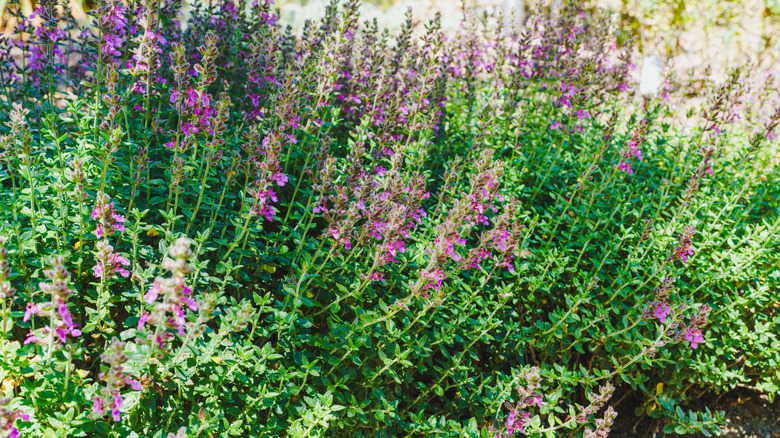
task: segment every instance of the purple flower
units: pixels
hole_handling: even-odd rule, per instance
[[[138,391],[142,391],[143,387],[141,383],[137,380],[130,378],[125,378],[125,383],[129,385],[132,389]]]
[[[64,301],[58,306],[58,311],[61,317],[64,324],[68,327],[74,327],[76,326],[73,321],[72,316],[69,311]]]
[[[678,243],[673,252],[668,258],[669,262],[680,258],[684,263],[688,261],[688,256],[693,255],[694,252],[692,248],[692,237],[695,233],[695,225],[685,226],[684,231],[680,237]]]
[[[92,414],[97,417],[102,416],[105,412],[105,407],[103,404],[103,399],[99,397],[94,397],[93,400]]]
[[[156,283],[155,282],[145,295],[144,299],[147,304],[151,304],[156,301],[158,297],[161,290],[160,286]]]
[[[112,417],[115,422],[120,422],[120,410],[123,406],[123,399],[117,390],[115,391],[113,400],[111,404],[111,413]]]
[[[30,320],[32,316],[39,313],[41,309],[39,304],[29,303],[27,303],[27,305],[25,313],[23,319],[24,323]]]
[[[94,267],[94,276],[97,278],[101,278],[103,275],[104,271],[103,267],[103,263],[102,261],[98,261],[96,265]]]
[[[693,349],[697,349],[698,345],[699,344],[704,342],[704,338],[703,335],[699,329],[695,329],[689,328],[685,336],[686,341],[689,341]]]
[[[633,174],[633,170],[630,164],[622,160],[617,165],[618,170],[625,172],[628,174]]]
[[[126,230],[123,224],[126,220],[124,216],[120,215],[114,208],[114,203],[110,202],[110,198],[104,192],[99,192],[97,196],[96,203],[91,214],[91,219],[99,221],[96,225],[95,235],[99,239],[105,236],[111,235],[115,232],[124,232]]]
[[[283,186],[288,182],[288,176],[280,172],[276,172],[273,177],[278,186],[282,187]]]
[[[194,312],[198,311],[199,307],[197,303],[194,299],[190,297],[186,297],[181,300],[181,302],[187,305],[190,310]],[[182,314],[183,316],[183,311]]]
[[[549,126],[549,129],[552,130],[563,129],[563,126],[560,121],[557,120]]]
[[[386,281],[382,274],[377,272],[375,272],[368,276],[368,278],[369,280],[375,282],[382,281]]]
[[[119,273],[123,278],[128,278],[130,274],[129,270],[122,267],[130,265],[130,260],[108,250],[108,254],[100,254],[106,252],[106,249],[100,251],[98,255],[103,257],[99,260],[98,260],[94,268],[94,274],[96,278],[101,278],[106,272],[106,270],[110,270],[111,274]],[[110,245],[105,245],[105,247],[113,249]]]
[[[667,303],[658,303],[654,308],[654,314],[662,323],[666,323],[667,317],[671,312],[671,310]]]
[[[428,283],[425,287],[425,289],[432,289],[439,290],[442,285],[442,281],[446,278],[446,274],[444,272],[441,268],[435,268],[435,269],[428,271],[423,272],[423,277],[433,282]]]
[[[146,323],[150,321],[151,320],[151,316],[148,312],[144,312],[139,319],[137,328],[140,332],[145,327]]]

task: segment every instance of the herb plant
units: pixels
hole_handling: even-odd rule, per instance
[[[206,2],[184,17],[178,0],[100,1],[83,28],[60,3],[41,0],[30,18],[16,2],[7,6],[19,21],[14,36],[0,38],[0,183],[0,287],[2,306],[0,433],[1,437],[398,436],[606,436],[617,415],[663,417],[666,433],[717,432],[723,414],[682,409],[703,393],[747,385],[773,396],[779,391],[778,312],[773,285],[778,278],[777,129],[780,113],[774,78],[754,80],[741,68],[692,96],[689,85],[667,82],[659,95],[642,99],[632,93],[631,45],[618,45],[612,19],[571,5],[552,15],[536,10],[522,28],[504,27],[501,17],[465,15],[460,30],[445,33],[437,18],[416,31],[411,16],[396,34],[359,19],[357,0],[331,4],[321,21],[308,23],[299,35],[279,24],[271,0]],[[624,403],[630,393],[642,402],[635,411]]]

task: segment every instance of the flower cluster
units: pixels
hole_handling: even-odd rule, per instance
[[[29,415],[19,410],[9,409],[8,406],[11,402],[10,398],[0,397],[0,435],[4,438],[19,438],[19,431],[15,425],[16,419],[27,422],[30,421]]]
[[[29,333],[25,344],[33,342],[43,344],[48,337],[58,344],[66,345],[68,336],[76,338],[81,336],[81,332],[77,327],[67,306],[67,300],[74,293],[68,286],[69,273],[65,267],[65,259],[61,257],[55,257],[51,259],[51,268],[44,270],[44,275],[51,281],[39,283],[39,287],[42,292],[51,296],[49,301],[36,303],[32,302],[28,303],[23,320],[28,321],[35,315],[49,318],[50,323]]]
[[[67,178],[73,185],[70,195],[71,199],[80,202],[84,201],[87,196],[85,189],[87,178],[84,169],[84,162],[80,157],[75,157],[68,163],[69,167],[67,174]]]
[[[34,32],[37,42],[27,53],[26,62],[36,87],[41,86],[43,80],[47,79],[43,74],[51,75],[63,73],[62,65],[65,60],[65,53],[60,45],[67,39],[67,33],[58,26],[59,17],[56,1],[44,0],[39,2],[30,18],[35,23],[41,23],[35,27]]]
[[[144,311],[138,322],[138,330],[152,336],[149,340],[160,351],[164,353],[166,340],[172,338],[175,334],[184,335],[186,322],[185,316],[186,308],[196,312],[200,307],[192,296],[192,290],[186,283],[186,277],[192,270],[188,263],[192,255],[189,239],[182,237],[177,239],[169,251],[170,256],[163,259],[162,268],[172,274],[170,278],[157,277],[145,295],[144,300],[150,307],[150,311]],[[149,334],[147,325],[154,327],[154,331]]]
[[[679,326],[675,327],[675,339],[691,343],[690,344],[690,348],[697,349],[699,344],[703,343],[705,340],[701,329],[708,323],[708,316],[711,310],[711,308],[707,305],[701,305],[696,315],[693,316],[687,326],[683,323],[680,323]]]
[[[696,231],[696,224],[686,226],[683,232],[680,236],[677,245],[673,250],[672,254],[668,257],[667,261],[673,261],[679,259],[685,264],[688,260],[689,256],[693,255],[692,242],[693,244],[692,238]]]
[[[103,362],[108,365],[108,370],[100,373],[97,377],[106,383],[93,398],[92,418],[102,418],[108,410],[114,422],[119,422],[121,411],[124,405],[124,400],[121,394],[121,390],[126,386],[130,387],[134,390],[141,391],[143,388],[140,382],[124,371],[124,364],[129,360],[128,356],[124,352],[126,344],[115,337],[111,341],[106,353],[100,355]]]
[[[482,269],[481,263],[489,259],[493,252],[498,252],[494,267],[506,267],[510,272],[514,273],[513,259],[519,250],[520,241],[524,227],[515,217],[518,206],[517,200],[511,200],[504,205],[502,214],[496,217],[492,228],[481,233],[479,245],[471,250],[468,255],[460,264],[461,269]]]
[[[631,139],[627,142],[627,146],[621,151],[620,160],[616,166],[617,169],[628,174],[633,174],[633,169],[631,165],[631,160],[635,158],[639,161],[645,160],[639,147],[643,144],[643,138],[647,130],[648,124],[647,120],[643,119],[642,121],[634,132]]]
[[[97,26],[99,30],[99,36],[100,52],[104,59],[108,57],[117,58],[121,56],[126,43],[128,21],[125,15],[126,11],[123,5],[118,0],[109,0],[100,4],[97,15]]]
[[[590,403],[587,407],[581,408],[578,414],[574,418],[577,423],[583,424],[589,421],[589,416],[598,412],[611,397],[614,392],[615,388],[611,383],[607,382],[606,384],[599,387],[599,393],[588,393],[587,396]],[[604,417],[612,419],[617,415],[610,409]]]
[[[124,224],[126,219],[115,210],[113,201],[111,201],[109,196],[103,192],[98,192],[95,206],[91,214],[91,218],[98,221],[95,231],[95,234],[98,239],[110,236],[117,232],[122,232],[126,231]]]
[[[273,188],[274,183],[281,188],[289,180],[279,165],[278,159],[284,141],[289,142],[289,138],[278,135],[264,137],[259,155],[262,156],[262,161],[258,158],[254,163],[252,174],[255,178],[250,185],[246,187],[246,192],[252,204],[248,211],[251,217],[261,216],[271,222],[278,211],[271,204],[279,201]]]
[[[668,316],[673,312],[668,303],[669,294],[674,290],[674,283],[675,279],[671,277],[667,277],[661,280],[661,284],[659,287],[654,289],[655,299],[645,310],[643,314],[643,318],[657,318],[662,323],[666,323]]]
[[[506,420],[505,433],[494,426],[490,426],[490,431],[494,433],[493,438],[510,438],[517,430],[525,434],[524,425],[528,423],[531,415],[526,409],[532,406],[543,407],[543,396],[536,390],[540,387],[541,379],[538,368],[534,367],[521,373],[520,378],[527,381],[526,387],[518,386],[514,389],[519,393],[519,401],[514,404],[505,401],[503,405],[509,412]]]
[[[489,256],[490,249],[497,248],[504,257],[497,263],[501,266],[510,266],[511,255],[516,248],[519,229],[510,217],[514,214],[514,205],[505,211],[505,217],[501,218],[492,231],[484,234],[481,245],[470,253],[468,258],[463,261],[456,248],[465,244],[473,229],[478,226],[491,224],[487,215],[498,211],[497,202],[505,199],[499,193],[500,183],[503,173],[501,160],[493,160],[493,151],[486,148],[474,164],[474,173],[471,178],[471,187],[469,193],[453,202],[453,206],[446,214],[442,223],[436,226],[436,237],[426,251],[430,257],[429,264],[418,274],[420,278],[414,289],[417,292],[431,288],[439,290],[445,276],[445,265],[449,259],[460,263],[461,267],[475,267]]]
[[[200,135],[206,135],[215,136],[215,128],[224,123],[225,117],[224,112],[227,107],[224,102],[228,97],[223,95],[221,108],[216,107],[206,88],[216,79],[216,75],[214,62],[217,55],[217,35],[210,34],[205,37],[205,46],[200,48],[201,62],[194,66],[199,79],[191,83],[188,71],[189,63],[185,60],[184,47],[180,42],[174,45],[172,57],[174,61],[173,69],[178,87],[171,90],[169,99],[179,115],[178,130],[172,132],[174,138],[169,142],[165,146],[180,152],[185,151],[194,145]],[[221,112],[222,123],[214,119]]]
[[[686,188],[684,195],[684,200],[685,204],[691,203],[699,190],[701,181],[705,175],[715,175],[712,166],[714,161],[715,147],[711,146],[703,146],[700,151],[701,157],[701,161],[689,179]]]
[[[130,260],[113,251],[114,248],[105,240],[99,240],[96,245],[97,251],[96,256],[97,262],[93,269],[95,278],[112,277],[117,273],[126,278],[131,274],[125,267],[130,265]]]
[[[612,406],[609,406],[605,412],[604,417],[596,420],[596,429],[592,430],[586,427],[583,438],[607,438],[616,417],[617,417],[617,413]]]
[[[132,61],[130,61],[128,67],[130,72],[136,79],[133,91],[144,93],[149,92],[152,74],[160,67],[160,61],[158,55],[162,54],[162,49],[159,47],[167,42],[157,29],[157,19],[158,15],[156,9],[158,3],[148,0],[142,0],[139,4],[139,10],[135,12],[139,14],[138,24],[144,31],[131,38],[136,45],[133,51]]]

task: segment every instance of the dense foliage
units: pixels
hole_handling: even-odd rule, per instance
[[[780,115],[771,77],[753,84],[741,69],[694,96],[685,85],[665,83],[654,97],[637,98],[631,90],[630,46],[617,46],[611,18],[568,7],[553,17],[534,12],[522,29],[503,27],[501,19],[467,17],[456,33],[444,33],[435,19],[416,34],[411,18],[396,35],[359,20],[356,1],[333,3],[320,23],[309,23],[299,38],[279,25],[270,2],[210,2],[183,18],[178,1],[100,2],[89,28],[81,28],[55,1],[40,1],[33,18],[21,17],[14,37],[0,39],[1,126],[0,271],[2,314],[0,436],[294,436],[509,436],[514,434],[606,436],[617,413],[664,418],[666,432],[716,431],[723,414],[682,411],[693,397],[742,385],[775,395],[780,375],[777,303],[774,299],[780,241],[775,131]],[[676,109],[674,94],[699,103],[684,115]],[[635,408],[624,403],[630,394],[644,403]]]

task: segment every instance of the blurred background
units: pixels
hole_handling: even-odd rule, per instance
[[[615,13],[618,31],[622,41],[633,39],[636,45],[637,76],[642,71],[644,58],[654,56],[665,65],[672,63],[675,70],[681,75],[693,70],[695,75],[710,65],[714,78],[722,77],[730,67],[751,63],[755,73],[774,74],[780,72],[778,41],[780,34],[780,0],[587,0],[582,3],[588,9],[604,9]],[[437,11],[441,12],[443,27],[453,29],[458,26],[464,12],[479,14],[500,12],[515,17],[519,26],[528,11],[538,7],[551,14],[561,7],[564,0],[364,0],[362,5],[363,19],[377,19],[381,27],[396,28],[405,20],[406,9],[411,8],[416,23],[422,23],[434,17]],[[321,17],[329,0],[275,0],[283,23],[299,30],[307,19],[317,20]],[[16,23],[13,11],[16,5],[10,6],[7,0],[0,0],[0,28],[7,36],[12,33]],[[77,19],[87,24],[88,20],[84,11],[94,7],[94,0],[66,0]],[[32,14],[36,0],[19,0],[24,15]]]
[[[767,73],[778,72],[778,38],[780,34],[780,0],[592,0],[583,2],[586,8],[610,10],[616,14],[618,30],[623,40],[634,38],[637,51],[637,71],[641,72],[642,58],[652,55],[664,60],[669,56],[678,72],[703,69],[711,65],[713,76],[722,77],[730,67],[752,63],[754,69]],[[457,28],[463,13],[463,8],[474,13],[492,12],[513,13],[522,17],[535,7],[540,7],[553,14],[562,5],[562,0],[535,1],[529,0],[371,0],[363,2],[364,19],[378,18],[380,24],[394,29],[403,22],[406,9],[412,8],[414,19],[418,22],[429,20],[440,10],[444,28]],[[278,4],[283,22],[299,29],[306,19],[317,19],[323,12],[328,0],[281,0]]]

